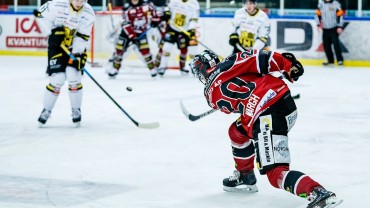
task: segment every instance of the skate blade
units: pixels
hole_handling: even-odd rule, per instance
[[[342,203],[344,201],[341,199],[339,199],[334,196],[335,197],[331,197],[327,199],[326,200],[326,206],[322,208],[332,208],[336,207]]]
[[[229,187],[223,186],[223,190],[229,192],[247,192],[251,193],[258,192],[258,189],[256,185],[239,185],[241,186],[233,187]]]
[[[76,122],[74,123],[75,127],[75,128],[79,128],[81,126],[80,122]]]
[[[38,124],[38,128],[42,128],[46,125],[40,122]]]

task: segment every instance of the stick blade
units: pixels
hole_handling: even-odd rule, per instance
[[[140,128],[151,129],[158,128],[160,127],[160,123],[158,122],[154,122],[150,123],[138,123],[138,125],[136,125]]]
[[[180,106],[182,111],[184,115],[190,119],[190,114],[186,109],[184,105],[182,100],[180,100]]]

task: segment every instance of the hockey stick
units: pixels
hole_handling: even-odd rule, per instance
[[[108,9],[109,13],[112,26],[113,31],[114,29],[114,23],[112,11],[112,4],[110,1],[108,4]]]
[[[135,120],[119,105],[109,94],[93,77],[85,68],[82,68],[83,72],[85,72],[93,81],[110,99],[130,120],[137,126],[141,128],[151,129],[153,128],[157,128],[161,125],[157,122],[147,123],[140,123]],[[73,60],[77,60],[76,59],[74,56],[64,44],[64,42],[62,42],[61,47]]]
[[[295,98],[295,100],[300,98],[300,93],[297,94],[293,96],[291,96],[294,100]]]
[[[191,38],[190,33],[180,26],[176,24],[174,24],[176,28],[177,28],[183,32],[184,34],[190,38],[190,36]],[[209,50],[215,53],[215,51],[211,49],[203,43],[201,41],[197,40],[198,43],[208,50]],[[225,58],[221,56],[216,54],[220,59],[224,59]]]
[[[183,113],[190,121],[195,121],[208,115],[218,110],[215,109],[212,109],[198,115],[194,115],[188,112],[183,103],[181,99],[180,102],[180,106]],[[298,99],[300,98],[300,94],[299,93],[296,95],[292,96],[293,99]]]
[[[181,109],[184,115],[191,121],[195,121],[212,113],[216,111],[218,110],[212,109],[207,111],[201,114],[197,115],[193,115],[188,112],[183,103],[181,99],[180,102]]]

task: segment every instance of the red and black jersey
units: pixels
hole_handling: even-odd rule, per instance
[[[281,98],[289,91],[287,84],[281,79],[283,74],[288,73],[292,66],[290,61],[286,59],[280,54],[275,52],[251,50],[234,54],[228,57],[217,65],[210,74],[206,83],[204,93],[209,105],[214,109],[219,109],[225,113],[241,113],[242,123],[249,136],[252,137],[252,133],[253,125],[258,116]]]
[[[146,31],[150,25],[151,19],[155,20],[158,19],[158,14],[154,11],[153,6],[151,3],[144,3],[144,4],[137,6],[130,6],[126,8],[123,12],[123,28],[126,34],[131,38],[137,34],[140,34]]]

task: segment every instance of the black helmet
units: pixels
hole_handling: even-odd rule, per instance
[[[215,67],[220,61],[217,55],[211,51],[206,49],[203,53],[196,55],[192,64],[192,71],[198,78],[203,84],[205,84],[210,74],[215,68]]]
[[[159,7],[167,5],[166,4],[166,0],[150,0],[150,2],[152,2],[155,6]]]
[[[244,4],[249,1],[255,3],[257,3],[257,0],[242,0],[243,5]]]

